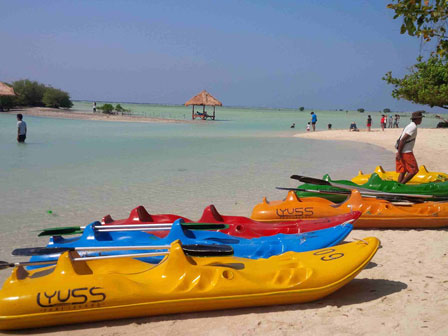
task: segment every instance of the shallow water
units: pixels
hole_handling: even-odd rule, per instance
[[[352,143],[330,142],[293,138],[297,130],[286,128],[290,121],[288,116],[272,118],[272,113],[245,110],[249,116],[242,121],[222,112],[221,117],[227,121],[163,124],[111,122],[25,117],[28,127],[27,144],[16,144],[16,121],[13,115],[0,114],[0,260],[11,260],[10,251],[17,247],[46,245],[47,238],[38,238],[33,230],[56,226],[85,225],[110,213],[115,218],[126,218],[133,207],[144,205],[150,213],[175,213],[198,220],[205,206],[213,203],[222,214],[250,216],[251,209],[266,196],[270,199],[282,199],[287,192],[276,190],[276,186],[292,187],[298,185],[288,176],[297,174],[319,177],[328,172],[336,178],[347,178],[356,174],[359,169],[370,171],[379,163],[390,169],[394,163],[392,154],[372,145]]]

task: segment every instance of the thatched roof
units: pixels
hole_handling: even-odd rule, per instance
[[[14,92],[13,88],[1,82],[0,83],[0,96],[15,96],[16,94]]]
[[[195,96],[185,103],[185,106],[194,105],[219,106],[222,106],[222,103],[215,98],[209,93],[205,90],[204,90]]]

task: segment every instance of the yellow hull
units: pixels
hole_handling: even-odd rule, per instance
[[[185,256],[178,241],[173,243],[170,254],[159,265],[153,265],[129,258],[116,260],[104,260],[73,262],[72,257],[77,255],[74,251],[60,256],[57,266],[28,272],[16,267],[0,292],[0,329],[20,329],[103,320],[230,308],[308,302],[321,298],[332,293],[350,281],[367,265],[378,249],[379,239],[368,237],[364,240],[325,249],[302,253],[290,252],[267,259],[253,260],[231,257],[213,257],[193,258]]]
[[[434,182],[444,182],[448,181],[448,174],[443,173],[439,172],[429,172],[423,164],[419,169],[418,173],[407,183],[410,184],[420,184]],[[398,177],[399,173],[392,171],[385,171],[381,166],[377,166],[374,171],[374,172],[378,174],[381,179],[389,181],[398,181]],[[360,185],[366,183],[372,174],[364,174],[360,170],[359,174],[350,181]]]
[[[304,198],[298,198],[294,192],[290,191],[284,201],[274,201],[268,202],[265,197],[263,202],[255,206],[252,213],[251,218],[255,220],[262,221],[296,220],[299,218],[306,218],[308,219],[332,216],[353,211],[360,211],[363,215],[353,223],[354,228],[435,228],[448,226],[448,202],[426,202],[418,204],[406,205],[396,205],[390,202],[374,198],[370,198],[362,197],[358,191],[354,190],[351,195],[344,203],[336,204],[328,200],[316,197]]]

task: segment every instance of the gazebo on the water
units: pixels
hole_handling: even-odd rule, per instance
[[[215,120],[215,106],[222,106],[222,103],[215,98],[209,93],[205,90],[204,90],[195,96],[185,103],[185,106],[189,106],[192,105],[192,119],[199,118],[205,120],[208,118]],[[213,106],[213,114],[209,115],[205,109],[205,106]],[[195,113],[195,105],[202,106],[204,111]]]

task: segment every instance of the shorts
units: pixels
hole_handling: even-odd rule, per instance
[[[407,153],[402,153],[401,156],[401,160],[396,160],[396,172],[400,173],[404,173],[407,172],[411,174],[414,174],[418,172],[418,165],[415,158],[414,154],[411,152]]]
[[[18,139],[17,139],[19,143],[25,142],[26,136],[27,135],[18,135]]]
[[[317,122],[312,122],[312,125],[315,125],[316,123]]]
[[[367,123],[367,127],[371,127],[371,124]]]

